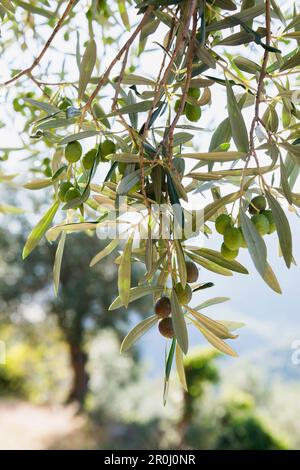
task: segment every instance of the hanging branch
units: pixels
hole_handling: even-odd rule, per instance
[[[255,147],[255,129],[258,122],[260,122],[260,118],[259,114],[260,108],[260,104],[262,100],[262,96],[265,78],[267,74],[267,68],[269,56],[269,52],[268,48],[265,48],[261,70],[259,76],[256,95],[255,96],[255,101],[254,116],[252,120],[249,135],[249,152],[245,164],[241,178],[240,203],[242,202],[244,183],[246,172],[252,155],[254,158],[258,169],[260,169],[259,161]],[[265,13],[266,21],[265,20],[266,27],[266,44],[269,48],[271,41],[271,19],[270,4],[270,0],[266,0],[265,10],[266,14]],[[268,186],[262,174],[260,172],[259,174],[263,187],[268,187]]]

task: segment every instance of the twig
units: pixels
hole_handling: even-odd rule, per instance
[[[40,62],[47,50],[50,46],[54,38],[58,32],[61,28],[65,20],[72,8],[76,1],[77,0],[69,0],[66,8],[63,14],[57,23],[51,34],[40,53],[35,59],[31,65],[31,66],[23,70],[10,79],[3,83],[2,86],[6,86],[18,80],[23,76],[26,75],[30,76],[33,70]]]
[[[243,192],[244,182],[246,170],[250,161],[252,155],[256,162],[258,168],[260,168],[258,157],[256,152],[254,139],[255,137],[255,129],[258,122],[260,122],[260,118],[259,114],[260,108],[260,104],[262,100],[262,96],[265,78],[267,74],[267,67],[269,56],[269,51],[265,49],[261,71],[259,76],[257,90],[255,100],[255,110],[249,134],[249,152],[247,156],[241,179],[241,190],[240,201],[241,201]],[[266,8],[266,45],[269,46],[271,41],[271,17],[270,0],[266,0],[265,4]],[[260,178],[262,182],[263,186],[267,186],[264,177],[260,174]]]
[[[152,11],[154,7],[149,6],[146,11],[141,21],[133,33],[120,50],[112,61],[108,67],[105,72],[99,80],[92,94],[91,94],[82,111],[82,121],[87,111],[91,108],[91,106],[93,101],[99,92],[102,87],[108,79],[111,71],[124,54],[132,44],[140,32],[144,25],[148,17]]]
[[[191,80],[192,76],[192,69],[195,45],[196,34],[197,30],[197,12],[195,9],[197,2],[194,2],[193,23],[193,27],[189,45],[187,52],[186,78],[184,87],[182,97],[179,108],[173,120],[168,132],[169,146],[168,144],[169,149],[168,154],[171,156],[173,145],[173,136],[175,128],[185,107]]]
[[[160,93],[162,89],[165,85],[171,69],[179,53],[185,48],[187,39],[187,34],[189,30],[190,21],[194,11],[196,0],[192,0],[190,3],[186,21],[181,32],[177,38],[177,43],[173,52],[171,58],[162,78],[160,82],[152,103],[151,109],[149,110],[148,117],[146,123],[144,127],[144,131],[143,135],[145,136],[148,129],[148,126],[154,109],[158,103],[160,97]]]

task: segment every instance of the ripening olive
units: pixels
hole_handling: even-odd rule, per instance
[[[200,96],[200,92],[199,88],[190,87],[188,91],[188,95],[196,99],[197,100],[198,100]]]
[[[265,215],[261,214],[254,214],[251,219],[255,226],[258,232],[263,236],[269,233],[270,227],[270,225],[268,219]]]
[[[232,223],[232,217],[227,214],[220,214],[217,218],[215,222],[215,227],[217,232],[223,235],[227,227],[231,225]]]
[[[81,157],[82,153],[82,148],[81,144],[77,141],[73,141],[73,142],[68,143],[65,149],[65,156],[66,160],[70,163],[74,163],[78,161]]]
[[[158,324],[158,328],[161,335],[167,338],[173,338],[174,336],[174,332],[173,325],[171,317],[167,317],[169,318],[163,318]]]
[[[81,196],[79,190],[73,187],[66,192],[65,197],[65,202],[69,202],[77,198],[80,198]]]
[[[169,316],[171,312],[171,303],[169,298],[165,296],[161,296],[157,301],[154,308],[155,314],[159,316],[164,318]]]
[[[181,305],[185,305],[189,303],[192,298],[192,291],[191,287],[187,284],[184,289],[181,283],[177,283],[175,286],[175,291],[177,295],[178,300]]]
[[[97,154],[97,150],[98,149],[94,148],[90,150],[82,157],[82,161],[83,167],[87,170],[88,170],[92,168],[96,158]]]
[[[223,244],[222,242],[221,249],[221,253],[224,258],[228,260],[234,260],[238,255],[239,251],[238,249],[234,250],[232,250],[228,249],[224,242]]]
[[[116,153],[116,147],[115,143],[111,140],[107,139],[108,140],[103,141],[100,145],[101,154],[102,158],[106,158],[107,156],[111,154]]]
[[[238,228],[233,227],[229,226],[230,227],[227,227],[224,233],[224,243],[229,250],[237,250],[241,247],[242,241],[242,237],[241,233]]]
[[[274,221],[274,217],[272,211],[270,210],[264,210],[260,213],[263,215],[268,219],[269,223],[269,229],[268,234],[270,234],[276,231],[276,226]]]
[[[193,122],[197,122],[200,119],[201,115],[201,108],[198,106],[192,105],[189,103],[187,103],[185,107],[185,115],[189,121]]]
[[[261,195],[254,197],[251,201],[249,207],[249,212],[252,214],[256,214],[261,211],[266,209],[266,200],[264,196],[262,195]]]
[[[61,184],[59,188],[58,195],[61,201],[64,202],[65,202],[65,197],[68,190],[73,187],[72,183],[71,183],[68,181],[61,183]]]
[[[199,274],[198,268],[197,267],[195,263],[190,261],[186,261],[187,280],[188,283],[193,283],[197,281]]]

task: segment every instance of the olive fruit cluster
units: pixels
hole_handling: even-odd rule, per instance
[[[67,144],[65,148],[65,156],[66,160],[70,163],[75,163],[79,161],[82,157],[82,165],[86,170],[90,170],[93,166],[97,156],[99,150],[101,160],[105,161],[107,156],[111,154],[116,152],[116,146],[112,140],[106,139],[101,143],[99,148],[94,148],[90,150],[82,156],[83,150],[81,144],[77,141],[73,141]]]
[[[250,203],[248,208],[249,212],[252,216],[251,219],[260,235],[264,236],[264,235],[273,233],[276,229],[273,215],[271,210],[267,208],[267,201],[263,195],[260,195],[253,198]]]
[[[233,260],[238,256],[239,248],[246,248],[247,246],[241,227],[235,227],[231,216],[227,214],[222,214],[217,217],[215,223],[216,231],[223,235],[223,242],[221,248],[221,253],[223,257],[229,260]],[[262,236],[273,233],[275,230],[274,218],[271,210],[267,209],[267,205],[265,197],[260,195],[253,198],[250,203],[248,209],[252,216],[251,219],[257,230]]]
[[[246,244],[241,228],[234,227],[234,224],[231,216],[227,214],[222,214],[217,217],[215,223],[216,231],[223,235],[223,242],[221,246],[221,253],[223,257],[229,260],[235,259],[238,255],[240,247],[246,247]]]
[[[170,299],[166,296],[161,296],[157,301],[154,308],[155,313],[160,319],[158,326],[159,331],[161,335],[167,338],[173,338],[174,334],[174,331],[172,322],[172,318],[170,317],[171,311],[171,304]]]
[[[81,197],[81,194],[78,188],[75,187],[71,182],[67,181],[61,183],[59,188],[58,195],[61,201],[67,203],[71,201]]]
[[[81,145],[79,141],[74,141],[70,142],[66,145],[64,154],[67,161],[72,164],[77,162],[81,160],[82,165],[85,170],[91,170],[99,154],[101,160],[105,160],[108,155],[116,152],[116,147],[113,141],[106,139],[97,147],[93,148],[88,151],[83,155],[83,150]],[[60,184],[58,195],[61,201],[67,203],[72,201],[81,197],[81,194],[78,187],[76,187],[69,181],[65,181]]]
[[[158,324],[158,328],[161,335],[167,338],[174,338],[174,332],[172,320],[171,316],[171,303],[169,297],[165,296],[161,296],[157,301],[154,307],[155,314],[161,319]],[[184,305],[189,303],[192,297],[192,291],[191,287],[187,283],[184,289],[181,283],[177,283],[175,286],[175,290],[178,300],[181,305]],[[186,261],[187,278],[187,282],[190,283],[196,282],[198,278],[198,269],[194,262]]]
[[[196,122],[200,119],[201,115],[201,110],[200,106],[194,105],[190,103],[186,102],[185,105],[184,109],[184,113],[187,119],[192,122]],[[198,100],[200,96],[200,90],[197,88],[189,88],[188,92],[188,96],[189,96]],[[179,99],[175,102],[175,106],[174,109],[177,113],[180,107],[181,100]]]

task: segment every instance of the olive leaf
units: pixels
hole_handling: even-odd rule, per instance
[[[292,205],[293,203],[292,195],[288,177],[287,173],[286,168],[283,161],[281,155],[280,157],[280,178],[281,176],[280,184],[284,194],[289,204]]]
[[[124,76],[121,81],[121,83],[128,85],[143,85],[155,87],[156,83],[155,81],[149,78],[142,76],[134,74],[127,74],[129,75],[124,75]],[[118,81],[119,77],[115,77],[114,81]]]
[[[117,194],[120,195],[125,195],[137,184],[141,181],[141,169],[138,169],[127,175],[122,179],[118,185],[117,190]],[[151,170],[152,169],[145,169],[144,174],[146,175],[150,174]]]
[[[222,324],[230,331],[234,331],[237,329],[241,328],[245,326],[245,323],[241,322],[239,322],[228,320],[218,320],[218,322]]]
[[[15,8],[11,1],[9,0],[2,0],[2,5],[8,10],[12,13],[16,12],[15,11]]]
[[[100,261],[105,257],[109,255],[119,244],[119,240],[117,239],[113,239],[107,246],[93,257],[90,263],[90,267],[94,266],[96,264]]]
[[[188,196],[177,174],[171,168],[167,168],[168,183],[170,180],[172,184],[172,188],[176,191],[178,199],[181,198],[187,202],[188,202]],[[175,202],[176,205],[179,202]]]
[[[201,326],[200,325],[196,320],[191,319],[192,322],[196,327],[203,335],[207,340],[213,346],[218,350],[223,353],[229,355],[233,357],[237,357],[238,356],[236,352],[227,344],[222,340],[215,335],[210,331]]]
[[[253,61],[247,58],[241,56],[237,56],[237,57],[233,59],[234,64],[241,70],[247,73],[254,74],[255,74],[261,70],[261,69],[260,65]]]
[[[243,30],[243,31],[232,34],[217,42],[218,45],[236,46],[245,44],[249,44],[255,40],[255,36],[252,34]],[[258,28],[255,32],[256,34],[262,38],[266,36],[266,28]]]
[[[227,269],[212,261],[199,256],[195,253],[190,252],[186,252],[186,253],[192,260],[206,269],[210,271],[221,275],[228,276],[232,276],[232,274],[231,270]]]
[[[194,308],[194,310],[201,310],[210,306],[225,302],[229,300],[231,300],[227,297],[216,297],[203,302]]]
[[[207,330],[208,330],[216,336],[221,339],[234,339],[238,336],[232,335],[226,327],[218,322],[213,320],[210,318],[187,306],[186,307],[186,308],[191,315],[199,322],[201,326]]]
[[[281,66],[279,70],[282,71],[296,67],[300,65],[300,51],[298,51],[291,57],[288,60],[284,61],[283,65]]]
[[[111,161],[115,162],[134,163],[139,163],[140,161],[140,159],[138,155],[137,154],[125,153],[115,153],[108,155],[106,158]],[[147,161],[148,160],[143,159],[144,163],[147,163]],[[149,164],[150,162],[150,161],[148,162]]]
[[[38,190],[43,189],[52,185],[53,183],[51,178],[46,178],[48,179],[37,179],[29,182],[25,184],[24,185],[23,187],[27,189],[34,190]]]
[[[210,153],[217,150],[221,144],[223,144],[229,142],[231,138],[231,129],[230,122],[229,118],[225,118],[217,127],[212,135],[209,147],[209,153]]]
[[[42,237],[45,233],[49,227],[59,207],[60,203],[59,201],[55,201],[48,211],[46,213],[34,228],[31,232],[27,240],[23,249],[23,260],[35,249]]]
[[[67,127],[74,124],[76,122],[76,118],[58,118],[56,119],[50,119],[41,123],[37,124],[37,129],[42,130],[53,129],[57,129],[63,127]]]
[[[186,143],[193,139],[194,135],[189,133],[183,132],[179,132],[175,134],[174,133],[173,144],[174,147],[185,144]]]
[[[138,51],[139,55],[143,52],[147,41],[149,36],[153,34],[156,30],[158,27],[160,23],[159,19],[157,18],[152,14],[153,15],[149,15],[149,16],[142,28],[140,35],[139,44],[139,49]]]
[[[293,28],[294,28],[299,25],[300,21],[300,14],[296,14],[298,15],[295,15],[292,21],[285,27],[284,31],[287,31]]]
[[[272,8],[277,17],[279,18],[281,22],[285,25],[286,23],[284,16],[276,0],[271,0],[271,2]]]
[[[183,311],[179,303],[175,289],[173,289],[171,296],[172,320],[176,338],[181,349],[184,354],[187,354],[188,348],[188,337],[187,328],[184,316]]]
[[[141,102],[130,104],[121,108],[114,112],[107,114],[106,117],[112,117],[118,115],[134,114],[136,113],[145,112],[149,111],[152,107],[153,103],[152,101],[141,101]]]
[[[135,344],[137,340],[147,332],[158,320],[158,319],[157,315],[153,315],[143,320],[139,323],[129,332],[121,343],[120,352],[123,353],[127,351]]]
[[[223,257],[222,254],[217,251],[211,249],[205,248],[200,248],[196,250],[193,250],[193,254],[194,253],[215,263],[223,267],[224,268],[243,274],[248,274],[248,273],[247,269],[238,262],[239,261],[233,260],[228,260]]]
[[[77,223],[72,223],[56,225],[49,229],[46,234],[46,237],[49,242],[53,242],[57,239],[61,232],[65,231],[68,232],[78,232],[90,230],[96,230],[98,222],[82,222]]]
[[[184,288],[185,288],[187,281],[187,272],[185,260],[184,255],[181,244],[180,244],[179,240],[175,239],[174,241],[174,245],[176,253],[176,256],[179,274],[180,281],[183,287]]]
[[[123,23],[127,30],[130,31],[130,27],[129,18],[126,5],[125,2],[125,0],[117,0],[119,12]]]
[[[123,304],[127,309],[130,299],[131,274],[131,256],[133,239],[133,235],[131,235],[126,243],[122,256],[121,261],[118,272],[118,285],[119,295]]]
[[[152,294],[159,294],[163,291],[163,287],[159,286],[152,286],[146,285],[148,286],[140,286],[131,288],[129,292],[129,303],[133,301],[137,300],[145,296]],[[110,311],[115,310],[123,306],[124,304],[120,296],[113,301],[108,310]]]
[[[255,226],[245,213],[241,209],[240,213],[240,217],[243,234],[247,243],[248,248],[253,261],[259,273],[262,275],[265,273],[267,264],[267,251],[266,246],[264,241],[258,232]]]
[[[233,11],[231,10],[236,10],[237,8],[235,1],[231,0],[215,0],[214,3],[214,5],[221,8],[222,9],[228,10]]]
[[[246,152],[244,151],[228,151],[226,152],[219,152],[197,153],[191,153],[181,154],[182,159],[183,158],[191,158],[197,160],[201,160],[207,162],[227,162],[231,161],[238,160],[246,156]]]
[[[50,115],[57,114],[60,112],[61,112],[61,110],[55,106],[51,104],[38,101],[31,98],[28,98],[26,97],[22,99],[26,102],[27,102],[33,106],[38,108],[50,114]]]
[[[164,406],[166,403],[168,394],[169,380],[170,375],[174,358],[175,349],[177,343],[176,338],[173,338],[166,361],[165,370],[164,390],[163,395],[163,400]]]
[[[97,52],[97,48],[96,43],[94,39],[90,39],[88,42],[80,64],[79,74],[78,97],[79,100],[82,100],[87,86],[90,80],[96,62]]]
[[[58,294],[60,278],[60,274],[62,261],[65,243],[66,237],[66,232],[62,232],[60,240],[56,251],[54,264],[53,268],[53,272],[54,290],[56,297]]]
[[[175,354],[176,362],[176,368],[178,377],[181,384],[185,391],[189,391],[188,390],[186,379],[186,376],[184,367],[183,354],[181,348],[176,343],[176,356]]]
[[[249,176],[253,176],[267,173],[276,169],[273,164],[265,167],[241,168],[237,168],[229,170],[220,170],[212,172],[191,172],[185,176],[201,181],[219,180],[221,179],[240,176],[242,175]]]
[[[290,268],[293,257],[292,252],[292,238],[290,226],[287,218],[281,206],[276,199],[272,196],[270,192],[266,192],[266,196],[268,203],[273,215],[276,228],[278,235],[280,247],[287,267]]]
[[[218,31],[229,28],[240,23],[238,22],[241,21],[246,22],[253,19],[258,16],[264,13],[264,5],[258,5],[251,8],[248,8],[237,13],[233,15],[227,17],[219,21],[211,23],[206,28],[208,32],[214,31]]]
[[[204,220],[205,222],[209,220],[222,208],[238,199],[240,195],[240,191],[237,191],[224,196],[217,200],[205,206],[204,211]]]
[[[264,240],[258,232],[255,226],[245,213],[241,209],[240,213],[240,217],[241,225],[244,237],[246,241],[249,252],[255,266],[258,272],[268,285],[277,293],[281,293],[281,289],[275,275],[272,270],[267,261],[267,249]]]
[[[227,79],[226,80],[227,100],[227,104],[231,129],[232,136],[238,151],[242,152],[247,153],[249,149],[249,142],[247,129],[245,124],[244,119],[239,106],[234,95],[231,85]]]
[[[32,4],[32,2],[27,2],[20,0],[14,0],[14,3],[30,13],[42,16],[48,19],[54,20],[52,19],[54,19],[56,15],[53,11],[50,11],[44,8],[41,8],[37,6]]]
[[[61,140],[60,140],[59,144],[61,145],[65,145],[71,142],[80,140],[92,137],[99,135],[99,131],[91,130],[87,130],[89,131],[84,131],[70,135]]]

